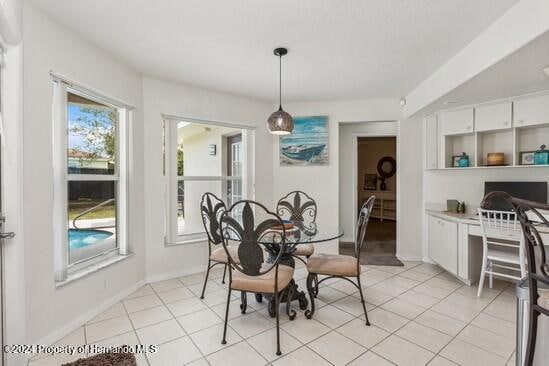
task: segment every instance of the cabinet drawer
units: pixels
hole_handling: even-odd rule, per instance
[[[428,238],[429,254],[430,258],[450,273],[457,275],[458,269],[458,227],[457,223],[450,222],[433,216],[429,216],[428,225]]]
[[[471,133],[474,131],[473,109],[471,108],[461,110],[442,112],[439,116],[439,128],[441,135],[451,135]]]
[[[515,127],[545,124],[549,124],[549,95],[540,96],[526,99],[521,99],[514,102],[514,123]]]
[[[512,102],[507,102],[492,105],[480,106],[475,109],[475,130],[479,132],[493,130],[506,129],[511,127],[512,111]]]

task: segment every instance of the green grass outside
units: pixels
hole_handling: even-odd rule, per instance
[[[69,201],[69,220],[73,220],[76,216],[82,213],[86,210],[95,206],[102,202],[104,200],[79,200],[75,201]],[[86,215],[82,216],[81,220],[92,219],[115,218],[115,214],[116,210],[114,202],[108,205],[100,207],[91,212],[87,213]]]

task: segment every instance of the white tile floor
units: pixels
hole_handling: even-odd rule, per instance
[[[362,276],[371,326],[366,328],[358,292],[344,281],[330,280],[320,289],[315,316],[310,321],[293,305],[299,316],[293,321],[289,321],[285,313],[281,314],[281,340],[283,356],[275,356],[275,322],[267,314],[265,302],[257,303],[253,297],[249,297],[247,314],[243,315],[239,311],[240,295],[236,293],[231,304],[227,344],[221,345],[227,286],[221,284],[222,271],[218,270],[211,275],[205,300],[199,299],[204,273],[148,284],[57,343],[75,345],[96,343],[101,345],[146,344],[158,344],[158,353],[137,356],[139,365],[267,365],[402,365],[514,365],[515,330],[514,326],[515,304],[512,284],[495,280],[494,290],[486,289],[481,299],[476,297],[476,288],[466,287],[436,266],[414,262],[406,262],[404,267],[365,266]],[[29,362],[29,366],[58,365],[87,355],[66,355],[48,356],[38,355]],[[298,267],[295,277],[300,287],[305,288],[306,268]]]

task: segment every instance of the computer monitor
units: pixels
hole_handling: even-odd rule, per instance
[[[514,197],[541,203],[547,203],[547,193],[548,183],[546,182],[485,182],[485,188],[484,193],[487,194],[494,191],[502,191],[507,193]],[[514,208],[502,198],[495,198],[493,202],[491,209],[505,211],[510,211]]]

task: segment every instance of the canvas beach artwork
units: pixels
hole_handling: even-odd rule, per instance
[[[328,116],[311,116],[309,117],[294,117],[294,129],[292,134],[280,137],[280,166],[328,165]]]

